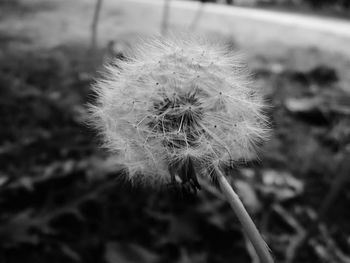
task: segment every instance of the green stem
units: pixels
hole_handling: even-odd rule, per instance
[[[259,232],[251,218],[247,212],[241,201],[221,171],[218,168],[216,171],[218,176],[217,178],[221,189],[227,200],[230,204],[239,220],[241,223],[245,233],[254,247],[259,258],[261,263],[273,263],[274,261],[265,242],[261,236]]]

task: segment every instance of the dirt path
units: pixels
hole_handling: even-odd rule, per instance
[[[267,11],[210,4],[206,4],[203,13],[196,27],[196,31],[202,31],[211,32],[216,35],[222,34],[231,37],[242,47],[251,51],[282,52],[289,48],[315,48],[329,52],[341,54],[350,57],[350,23],[345,20],[314,17],[296,14],[288,14],[271,11]],[[32,44],[31,47],[51,47],[68,43],[88,43],[92,16],[95,1],[89,0],[53,0],[49,2],[43,0],[23,1],[23,5],[34,11],[29,14],[25,14],[20,17],[11,15],[4,18],[0,24],[0,31],[8,32],[12,35],[20,35],[30,40]],[[160,22],[162,11],[162,0],[104,0],[99,27],[99,43],[105,45],[108,41],[128,38],[138,34],[158,33],[160,28]],[[189,28],[200,3],[184,1],[172,1],[172,7],[169,18],[172,29],[185,30]],[[38,8],[29,8],[37,5]],[[24,44],[28,47],[28,43]]]
[[[308,30],[317,31],[350,39],[350,21],[343,19],[329,18],[292,13],[265,10],[243,7],[222,5],[210,3],[206,3],[206,12],[220,16],[229,16],[233,19],[249,19],[265,23],[270,23],[278,25],[294,27]],[[181,1],[177,0],[171,2],[172,8],[185,10],[196,11],[200,5],[198,2],[188,1]],[[146,4],[155,6],[159,6],[163,5],[163,1],[147,0],[129,0],[131,1],[145,5]]]

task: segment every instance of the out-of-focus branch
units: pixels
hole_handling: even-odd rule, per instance
[[[163,11],[163,13],[161,25],[161,33],[162,35],[166,35],[167,31],[168,31],[169,23],[170,4],[170,2],[172,0],[164,0]]]
[[[194,30],[196,29],[203,14],[205,5],[205,2],[201,1],[199,6],[192,21],[190,26],[190,30]]]
[[[96,3],[94,12],[93,19],[91,27],[91,47],[90,45],[91,50],[95,51],[97,44],[97,32],[99,19],[101,7],[102,5],[102,1],[104,0],[97,0]]]

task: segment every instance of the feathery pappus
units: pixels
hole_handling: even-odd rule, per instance
[[[155,37],[144,41],[131,50],[124,60],[116,60],[107,64],[101,78],[96,81],[94,88],[97,100],[95,105],[90,106],[93,125],[97,127],[102,136],[106,148],[115,153],[117,160],[125,166],[128,178],[132,181],[159,184],[178,180],[183,183],[189,183],[193,189],[200,188],[196,176],[209,176],[216,167],[230,166],[240,161],[250,158],[255,151],[257,145],[263,141],[268,133],[267,119],[264,113],[264,103],[261,95],[251,84],[247,70],[236,53],[227,49],[223,44],[211,42],[201,38],[177,36],[167,38]]]

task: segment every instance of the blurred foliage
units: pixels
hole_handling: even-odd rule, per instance
[[[301,6],[304,4],[310,5],[311,7],[316,8],[330,7],[335,8],[343,8],[348,9],[350,6],[350,1],[348,0],[255,0],[256,4],[279,5],[290,5]]]
[[[344,8],[348,9],[350,6],[350,1],[348,0],[304,0],[305,2],[310,4],[314,7],[321,7],[330,6]]]
[[[324,15],[341,16],[339,17],[349,18],[350,4],[350,0],[193,0],[203,3],[211,2],[212,3],[222,3],[230,5],[247,6],[253,6],[266,8],[275,9],[275,8],[287,11],[305,12],[306,11],[312,13],[320,13]]]
[[[1,37],[0,66],[0,262],[123,262],[127,263],[168,262],[184,263],[209,262],[254,262],[255,256],[245,238],[233,213],[218,190],[211,183],[201,180],[204,189],[196,196],[166,187],[157,190],[140,188],[123,181],[121,172],[113,166],[113,159],[98,149],[98,141],[94,133],[83,123],[86,118],[85,104],[94,99],[89,91],[95,73],[107,53],[104,49],[93,55],[83,47],[61,47],[36,52],[13,50],[10,44],[13,38]],[[286,63],[257,56],[252,64],[258,84],[267,88],[267,98],[273,106],[269,111],[274,131],[270,142],[263,150],[261,162],[252,162],[234,171],[231,180],[266,238],[278,262],[349,262],[350,247],[349,183],[346,176],[350,169],[342,164],[349,162],[350,129],[350,96],[338,86],[338,72],[328,65],[319,65],[308,70],[300,71],[292,68]],[[326,211],[321,219],[316,215],[319,209]],[[108,55],[122,56],[112,52],[110,46]],[[342,182],[335,188],[330,186],[334,182]],[[337,189],[335,194],[329,195],[332,189]],[[307,242],[302,242],[308,234]]]

